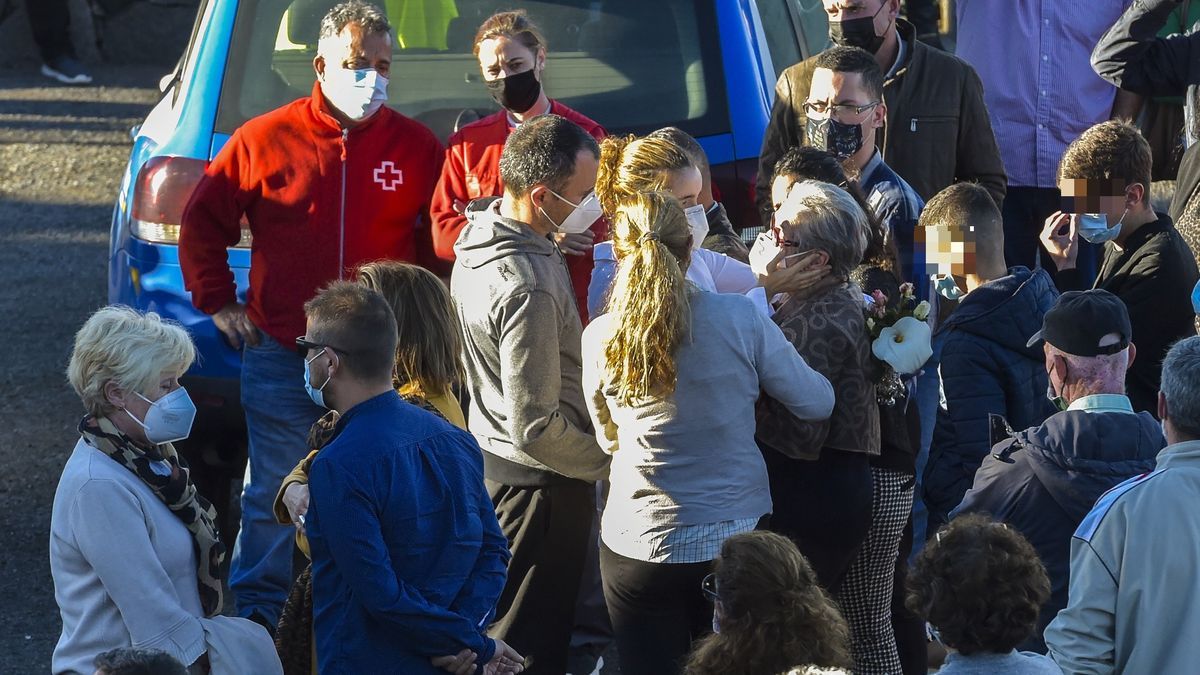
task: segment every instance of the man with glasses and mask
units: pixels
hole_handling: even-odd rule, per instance
[[[599,145],[583,128],[563,117],[549,113],[526,121],[511,132],[498,163],[504,191],[500,199],[473,201],[467,209],[468,223],[457,240],[451,290],[464,335],[464,360],[470,397],[469,428],[483,449],[486,483],[512,552],[507,584],[500,598],[490,634],[514,645],[530,658],[528,673],[564,674],[578,588],[581,582],[595,503],[592,481],[607,477],[609,460],[594,437],[582,390],[581,321],[566,263],[551,235],[594,223],[601,211],[593,191],[599,164]]]
[[[926,200],[956,181],[976,182],[986,187],[998,204],[1004,199],[1006,177],[984,101],[980,78],[967,63],[917,40],[913,26],[898,17],[901,0],[822,0],[829,19],[829,35],[834,45],[859,47],[872,54],[884,76],[882,103],[886,103],[885,118],[876,141],[884,160]],[[803,106],[808,101],[819,54],[784,70],[776,85],[775,100],[763,142],[756,185],[756,200],[764,225],[770,220],[770,179],[774,165],[790,147],[811,143],[806,134],[808,115]]]
[[[830,152],[840,159],[848,175],[855,176],[874,214],[887,229],[896,246],[903,278],[913,282],[922,295],[926,289],[924,271],[914,259],[914,230],[924,203],[911,186],[886,164],[876,144],[877,130],[882,129],[886,121],[887,107],[883,100],[883,74],[873,56],[861,48],[836,46],[817,56],[808,97],[803,106],[807,117],[805,132],[808,145]]]
[[[393,42],[387,18],[377,6],[354,0],[334,6],[322,20],[314,66],[317,78],[311,95],[251,120],[235,132],[205,172],[183,214],[179,254],[185,284],[195,306],[212,317],[217,329],[233,348],[242,350],[241,391],[249,442],[249,469],[242,497],[242,522],[232,561],[229,585],[237,597],[236,612],[274,629],[292,579],[292,528],[276,523],[271,504],[283,478],[306,453],[306,433],[323,411],[311,402],[300,385],[303,364],[291,341],[305,329],[303,304],[331,280],[346,279],[363,262],[383,258],[436,265],[425,215],[444,155],[439,142],[427,128],[385,106]],[[244,304],[239,300],[226,249],[241,240],[243,217],[252,237],[249,288]]]
[[[1154,212],[1150,204],[1151,148],[1136,127],[1121,121],[1107,121],[1090,128],[1068,146],[1057,171],[1063,206],[1046,220],[1040,240],[1059,271],[1055,281],[1060,290],[1081,290],[1088,286],[1076,265],[1080,239],[1103,248],[1099,271],[1092,287],[1106,290],[1120,298],[1128,308],[1139,356],[1128,369],[1126,386],[1134,410],[1156,413],[1162,360],[1172,342],[1194,334],[1191,291],[1200,277],[1195,258],[1167,215]]]
[[[320,672],[433,674],[444,672],[519,673],[522,656],[484,633],[504,583],[508,551],[485,487],[479,447],[470,435],[436,415],[405,402],[393,388],[397,340],[396,319],[388,302],[380,293],[353,282],[334,282],[305,304],[306,332],[295,341],[304,359],[304,387],[314,403],[339,413],[332,439],[316,455],[309,470],[310,504],[305,525],[311,546],[314,633]]]

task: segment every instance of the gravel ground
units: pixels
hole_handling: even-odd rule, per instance
[[[75,427],[83,412],[64,375],[74,332],[92,311],[106,303],[108,239],[114,201],[131,146],[129,127],[140,122],[158,98],[156,83],[165,70],[162,66],[95,67],[96,87],[52,87],[31,68],[0,69],[0,275],[5,289],[0,294],[0,315],[9,317],[0,374],[4,403],[0,408],[0,428],[8,430],[0,446],[0,485],[0,531],[5,538],[0,557],[0,674],[46,672],[61,627],[54,599],[47,554],[50,514],[58,475],[77,438]],[[606,653],[606,675],[617,674],[615,652]]]
[[[108,232],[114,200],[130,147],[129,128],[141,120],[156,100],[161,67],[96,67],[96,86],[72,88],[50,86],[30,69],[0,70],[0,279],[0,315],[6,319],[6,354],[0,363],[0,386],[3,390],[0,423],[6,434],[0,445],[0,490],[0,531],[4,537],[0,558],[0,673],[46,672],[60,628],[47,557],[50,511],[58,475],[77,437],[74,428],[83,412],[63,376],[74,332],[90,312],[105,302]]]

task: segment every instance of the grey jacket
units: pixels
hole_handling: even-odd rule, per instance
[[[468,427],[485,451],[485,477],[506,485],[544,485],[566,477],[587,480],[601,479],[607,476],[609,459],[600,449],[593,434],[581,386],[581,323],[565,260],[554,243],[525,224],[498,215],[499,201],[476,200],[468,208],[468,222],[456,244],[451,290],[464,337],[464,361],[470,394]]]
[[[1157,454],[1157,470],[1129,480],[1103,494],[1075,532],[1071,545],[1069,603],[1046,629],[1045,639],[1050,655],[1067,674],[1147,673],[1195,673],[1200,659],[1200,575],[1195,574],[1200,562],[1200,510],[1200,440],[1169,445]]]

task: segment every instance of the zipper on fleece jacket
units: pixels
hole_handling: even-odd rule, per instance
[[[345,268],[344,259],[346,203],[347,169],[347,145],[349,129],[343,129],[341,143],[341,190],[339,247],[338,270],[338,279],[343,281]]]
[[[568,286],[576,316],[580,314],[577,297],[574,288],[574,283],[566,259],[557,243],[552,236],[548,236],[551,242],[557,255],[557,257],[567,275]]]

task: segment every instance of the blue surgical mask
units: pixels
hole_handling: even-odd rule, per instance
[[[1048,383],[1046,398],[1054,405],[1057,411],[1064,411],[1068,409],[1069,405],[1064,397],[1057,394],[1054,389],[1052,382]]]
[[[1123,223],[1123,219],[1128,212],[1126,209],[1119,221],[1111,227],[1108,226],[1107,215],[1103,213],[1091,214],[1076,214],[1076,226],[1079,237],[1094,245],[1099,245],[1115,239],[1119,234]]]
[[[328,384],[331,379],[328,375],[326,380],[320,387],[314,388],[311,382],[311,377],[310,366],[311,362],[320,356],[326,350],[323,350],[311,358],[305,360],[304,369],[304,386],[306,391],[313,402],[317,405],[323,408],[328,408],[325,402],[323,394],[323,390]]]
[[[1198,282],[1192,290],[1191,299],[1193,310],[1195,314],[1200,315],[1200,282]]]
[[[934,288],[937,293],[948,300],[957,301],[961,299],[965,294],[958,286],[952,275],[934,275]]]

